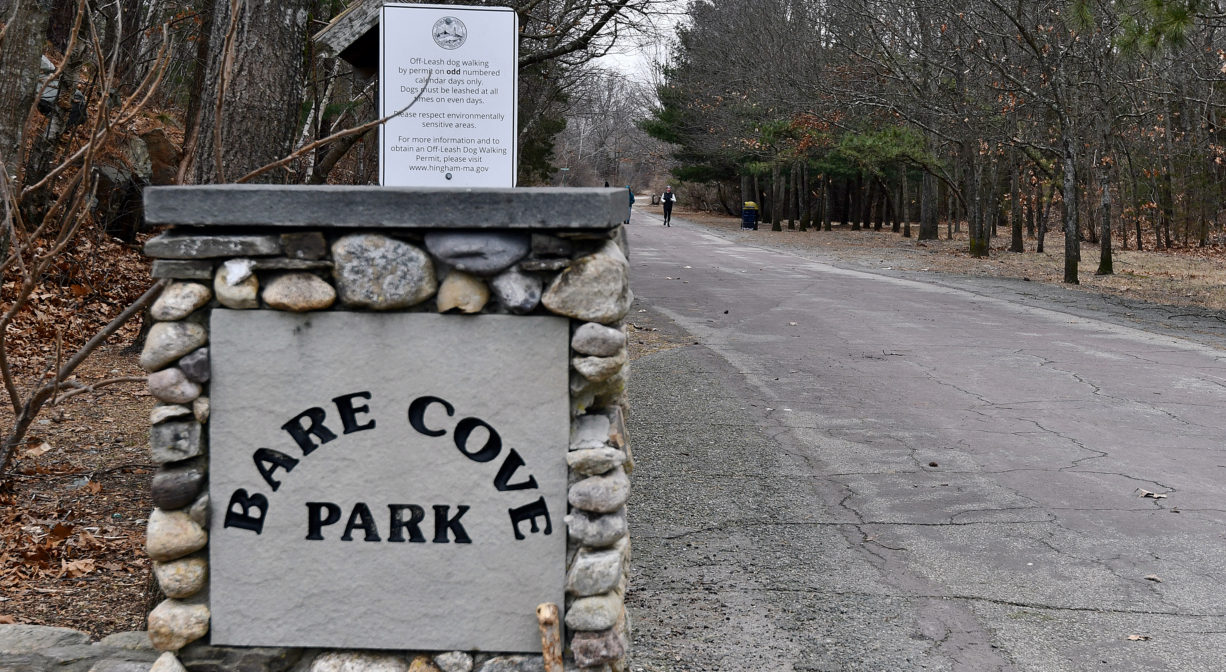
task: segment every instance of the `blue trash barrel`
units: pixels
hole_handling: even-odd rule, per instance
[[[742,215],[742,230],[747,229],[758,230],[758,211],[757,204],[752,201],[743,202]]]

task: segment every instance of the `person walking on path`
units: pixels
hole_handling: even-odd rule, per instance
[[[627,217],[624,223],[627,225],[629,224],[632,212],[632,208],[635,200],[634,194],[630,186],[628,184],[626,187],[629,197],[629,204],[627,213]]]
[[[675,195],[672,191],[671,186],[667,186],[661,197],[661,202],[663,206],[664,221],[662,225],[671,227],[671,215],[674,204],[676,200]]]

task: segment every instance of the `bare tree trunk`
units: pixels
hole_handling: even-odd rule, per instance
[[[118,16],[122,22],[116,38],[119,42],[120,57],[119,62],[122,69],[120,74],[123,90],[131,92],[139,83],[140,70],[138,65],[141,55],[142,37],[147,26],[142,25],[145,15],[146,0],[121,0],[116,5],[118,9]]]
[[[908,190],[908,185],[909,181],[904,167],[900,181],[901,195],[900,217],[903,223],[903,229],[902,233],[903,237],[908,238],[912,237],[911,224],[911,216],[910,198]]]
[[[893,216],[891,229],[893,233],[900,233],[902,224],[902,219],[901,210],[905,207],[903,203],[903,189],[902,182],[905,181],[905,168],[903,174],[896,189],[892,191],[891,198],[891,208]]]
[[[796,163],[796,169],[798,184],[800,185],[796,195],[796,207],[801,218],[801,231],[809,231],[809,167],[807,162]]]
[[[1098,181],[1101,192],[1100,198],[1101,214],[1101,224],[1100,243],[1101,249],[1099,266],[1096,272],[1097,275],[1113,275],[1111,240],[1111,202],[1109,176],[1110,167],[1104,157],[1100,157],[1097,162]]]
[[[1045,236],[1049,228],[1048,224],[1050,216],[1050,211],[1054,202],[1055,186],[1054,181],[1049,187],[1045,199],[1041,192],[1039,196],[1040,207],[1040,214],[1038,223],[1036,253],[1044,253],[1044,248]]]
[[[38,180],[50,170],[52,161],[68,134],[70,126],[84,122],[84,103],[76,95],[78,78],[85,61],[89,39],[88,30],[83,27],[70,53],[65,56],[67,61],[61,71],[58,84],[58,96],[46,118],[46,124],[42,132],[28,142],[29,147],[24,174]],[[41,220],[52,192],[46,187],[26,196],[23,203],[23,209],[31,220]]]
[[[771,201],[770,205],[771,215],[772,231],[782,231],[783,208],[781,207],[783,199],[781,195],[783,188],[781,176],[781,169],[777,164],[772,167],[772,174]]]
[[[983,200],[983,222],[987,229],[987,233],[982,240],[990,251],[992,247],[992,239],[997,237],[997,224],[1000,220],[1000,162],[993,158],[992,165],[992,177],[988,178],[986,199]]]
[[[798,162],[793,165],[793,179],[794,189],[790,205],[797,218],[797,230],[806,230],[807,228],[803,219],[804,209],[802,200],[804,191],[802,163]]]
[[[187,175],[194,172],[196,151],[198,144],[206,95],[204,89],[204,83],[207,78],[212,41],[214,10],[216,0],[199,0],[201,23],[199,30],[195,54],[190,67],[191,79],[184,125],[184,143],[181,161],[176,179],[180,184],[189,181]]]
[[[1140,211],[1136,208],[1141,199],[1138,193],[1138,183],[1132,159],[1126,143],[1119,143],[1128,165],[1128,176],[1129,198],[1126,202],[1132,204],[1134,211],[1133,216],[1136,229],[1137,250],[1142,252],[1143,248]],[[1121,227],[1124,234],[1123,249],[1128,250],[1127,223],[1123,221],[1123,217],[1121,212]]]
[[[1173,179],[1172,175],[1173,167],[1168,159],[1168,166],[1163,175],[1160,190],[1160,213],[1159,226],[1156,233],[1158,240],[1157,244],[1159,248],[1171,249],[1172,245],[1171,238],[1171,226],[1175,216]]]
[[[771,175],[764,175],[765,186],[759,193],[760,197],[759,202],[759,210],[761,223],[770,223],[773,212],[773,205],[772,200],[773,196],[773,185]]]
[[[1078,198],[1077,193],[1075,140],[1071,136],[1067,123],[1062,138],[1063,152],[1063,194],[1065,215],[1064,222],[1065,249],[1063,282],[1070,284],[1079,284],[1078,265],[1080,258],[1080,240],[1078,228]]]
[[[918,240],[939,240],[939,224],[937,214],[938,210],[936,177],[929,172],[925,171],[922,176],[921,195],[920,230]]]
[[[828,232],[832,230],[832,223],[831,219],[833,206],[832,197],[833,179],[829,176],[825,176],[823,180],[822,213],[823,222],[822,229]]]
[[[1011,210],[1010,219],[1011,237],[1010,252],[1020,253],[1024,252],[1022,226],[1022,205],[1020,183],[1020,168],[1015,162],[1011,167],[1010,196]]]
[[[941,196],[940,201],[945,216],[946,226],[946,240],[952,240],[954,233],[954,228],[956,224],[957,212],[950,194],[950,188],[948,184],[942,183],[940,191]]]
[[[1096,172],[1098,185],[1100,190],[1100,223],[1098,241],[1100,248],[1100,262],[1095,275],[1113,275],[1112,242],[1112,204],[1110,178],[1110,171],[1112,163],[1110,159],[1111,135],[1110,115],[1105,109],[1099,119],[1099,132],[1102,144],[1100,150],[1095,152],[1091,160]],[[1092,223],[1089,228],[1094,229]]]
[[[968,221],[969,251],[972,257],[981,258],[989,256],[988,247],[988,225],[982,195],[983,188],[982,181],[982,164],[976,163],[973,171],[968,165],[966,172],[966,178]]]
[[[787,221],[787,226],[788,230],[796,230],[796,215],[794,207],[796,200],[797,171],[793,165],[785,175],[783,189],[783,208]]]
[[[1161,230],[1159,234],[1158,246],[1169,250],[1172,246],[1171,241],[1171,226],[1175,216],[1173,177],[1175,168],[1172,156],[1174,149],[1168,146],[1164,152],[1164,166],[1161,195]],[[1164,117],[1164,136],[1169,144],[1173,141],[1171,119],[1173,112],[1173,105],[1168,97],[1166,101],[1166,113]]]
[[[855,186],[854,181],[849,177],[843,180],[844,186],[841,202],[840,222],[845,226],[850,228],[854,228],[853,215],[853,193]]]
[[[0,17],[4,24],[4,37],[0,45],[0,135],[0,161],[8,171],[17,171],[24,142],[24,132],[27,116],[33,104],[39,83],[40,65],[52,3],[48,0],[16,0],[8,14]]]
[[[757,201],[759,219],[761,219],[764,207],[761,197],[762,193],[760,189],[758,174],[754,174],[752,178],[753,192],[754,193],[753,200]]]
[[[290,152],[299,127],[299,110],[304,94],[302,82],[307,44],[307,19],[314,0],[284,0],[274,5],[253,0],[215,0],[210,43],[210,60],[204,81],[195,164],[195,182],[200,183],[225,182],[281,158]],[[270,171],[258,179],[264,182],[284,182],[289,171]]]
[[[1026,218],[1026,235],[1030,238],[1034,239],[1037,219],[1037,211],[1041,202],[1041,186],[1036,184],[1032,192],[1027,199]]]
[[[889,196],[888,189],[883,181],[876,181],[878,194],[875,207],[876,211],[873,221],[873,225],[874,231],[882,231],[885,219],[887,215],[887,207],[889,203]]]
[[[855,223],[852,230],[862,230],[870,224],[871,220],[871,212],[872,202],[875,195],[873,182],[861,174],[857,182],[857,211],[853,216]]]

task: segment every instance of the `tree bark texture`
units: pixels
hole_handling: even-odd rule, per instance
[[[822,213],[822,229],[827,232],[832,231],[832,213],[833,207],[832,196],[833,180],[827,175],[823,180]]]
[[[793,209],[793,205],[795,200],[795,171],[790,169],[784,174],[783,197],[783,217],[786,218],[788,230],[795,230],[796,226],[795,217]]]
[[[771,191],[770,214],[772,227],[771,231],[782,231],[781,221],[783,216],[782,199],[782,180],[780,167],[776,165],[772,167],[771,178]]]
[[[862,230],[870,224],[871,208],[872,200],[874,196],[873,183],[865,178],[862,173],[857,180],[856,190],[857,206],[856,211],[853,215],[854,222],[853,230]]]
[[[1110,167],[1108,163],[1100,159],[1097,166],[1098,180],[1101,191],[1101,226],[1100,243],[1101,249],[1099,266],[1096,272],[1097,275],[1113,275],[1113,269],[1111,229],[1111,200],[1109,179]]]
[[[1078,233],[1078,204],[1076,168],[1076,152],[1071,134],[1066,132],[1063,139],[1063,191],[1065,218],[1064,227],[1065,246],[1063,283],[1071,284],[1079,284],[1078,265],[1080,254],[1080,239]]]
[[[796,196],[796,207],[799,212],[799,218],[801,218],[801,231],[809,231],[809,167],[803,163],[796,163],[797,182],[799,185]]]
[[[918,240],[939,240],[939,225],[937,215],[937,178],[929,172],[924,172],[922,178],[920,228]]]
[[[1011,168],[1010,202],[1011,206],[1010,220],[1011,242],[1009,250],[1016,253],[1024,252],[1023,241],[1023,224],[1022,201],[1020,185],[1019,167],[1014,164]]]
[[[307,41],[307,19],[314,0],[284,0],[274,3],[251,0],[215,0],[207,72],[203,82],[195,160],[195,181],[202,184],[231,181],[289,154],[296,138],[304,92],[303,82]],[[284,182],[289,172],[271,171],[257,179],[263,182]]]
[[[970,242],[970,253],[973,257],[980,258],[988,256],[988,226],[982,194],[983,167],[977,163],[974,170],[969,169],[965,170],[968,217],[968,231]]]
[[[40,64],[52,3],[48,0],[18,0],[14,3],[5,3],[6,11],[0,18],[5,24],[4,40],[0,44],[0,129],[0,161],[11,174],[17,170],[22,147],[24,126],[39,85]]]
[[[1040,213],[1037,225],[1037,231],[1036,235],[1037,239],[1036,253],[1044,253],[1045,236],[1049,228],[1048,225],[1051,208],[1054,201],[1055,189],[1054,181],[1048,189],[1046,197],[1040,192],[1039,197]]]
[[[1037,216],[1037,212],[1040,201],[1041,188],[1036,186],[1033,193],[1029,195],[1026,210],[1026,235],[1031,238],[1035,238]]]
[[[900,205],[899,214],[903,224],[903,237],[908,238],[912,237],[910,197],[908,191],[908,179],[904,168],[901,179],[900,192]]]

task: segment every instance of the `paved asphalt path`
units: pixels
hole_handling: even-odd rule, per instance
[[[655,214],[636,212],[629,231],[636,303],[628,320],[655,328],[682,346],[642,357],[632,364],[631,427],[637,462],[630,510],[635,556],[629,600],[635,636],[631,670],[867,670],[1226,671],[1226,340],[1201,333],[1193,340],[1127,326],[1136,322],[1059,299],[1060,287],[1049,298],[988,283],[962,288],[843,268],[787,252],[733,243],[678,218],[666,229]]]

